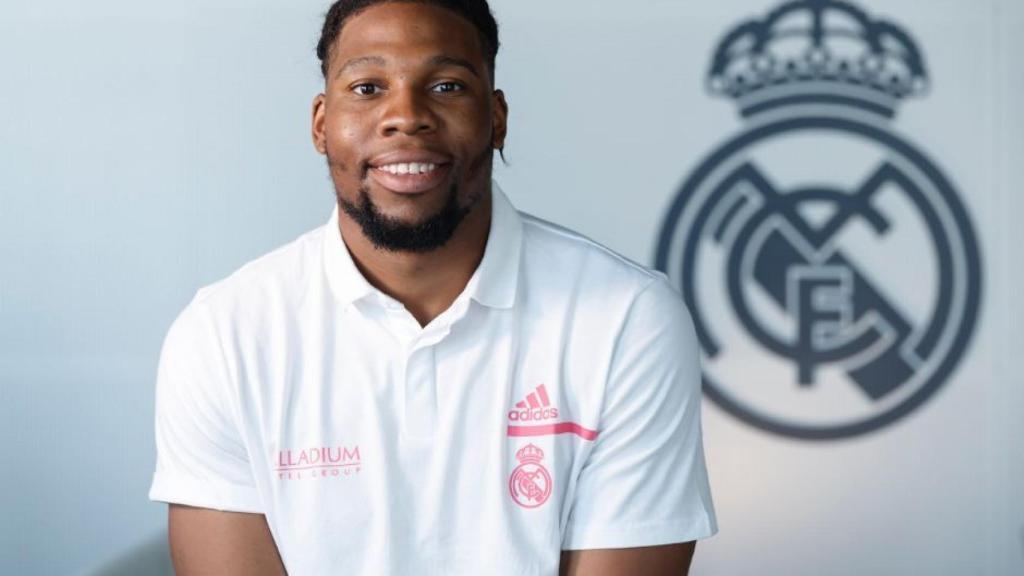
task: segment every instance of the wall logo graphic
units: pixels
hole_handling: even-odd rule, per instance
[[[922,96],[929,86],[924,60],[912,38],[900,27],[871,17],[853,4],[836,0],[802,0],[785,3],[762,19],[745,22],[726,35],[714,55],[708,78],[710,92],[734,99],[746,124],[742,132],[713,151],[690,175],[675,198],[660,233],[655,264],[679,285],[694,319],[702,351],[705,393],[716,403],[743,421],[771,432],[805,439],[833,439],[861,434],[891,423],[917,408],[948,380],[968,345],[978,313],[982,279],[980,258],[971,222],[951,182],[927,156],[891,128],[899,103],[911,96]]]

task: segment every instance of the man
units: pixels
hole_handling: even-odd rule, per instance
[[[358,574],[675,575],[687,572],[695,541],[716,531],[701,442],[699,365],[692,323],[677,293],[660,277],[573,233],[516,211],[491,179],[492,151],[503,149],[508,109],[502,92],[493,88],[498,30],[485,0],[340,0],[329,10],[319,48],[326,88],[313,102],[312,133],[315,148],[326,156],[338,203],[329,222],[200,291],[168,331],[159,368],[156,421],[158,461],[150,498],[168,503],[171,552],[178,574]]]

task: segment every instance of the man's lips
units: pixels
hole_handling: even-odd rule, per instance
[[[447,177],[450,171],[451,163],[442,165],[434,165],[432,170],[421,173],[394,173],[389,170],[393,165],[382,167],[370,167],[369,176],[377,183],[391,191],[402,194],[413,194],[425,192],[441,185]]]
[[[451,158],[446,155],[426,150],[398,150],[376,156],[369,161],[368,175],[380,185],[389,190],[401,194],[417,194],[436,188],[444,182],[450,172]]]

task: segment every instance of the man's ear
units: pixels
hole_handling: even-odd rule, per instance
[[[492,126],[492,147],[499,151],[504,149],[504,144],[507,132],[508,108],[504,93],[500,90],[494,90],[492,97],[493,101]]]
[[[313,99],[312,108],[312,140],[317,151],[321,154],[326,154],[327,148],[326,144],[325,125],[325,110],[326,102],[324,93],[320,93]]]

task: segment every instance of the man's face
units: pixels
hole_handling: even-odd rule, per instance
[[[331,52],[325,92],[314,100],[313,137],[317,149],[326,156],[341,209],[360,225],[365,235],[380,248],[392,250],[426,251],[444,244],[465,215],[471,212],[490,185],[493,149],[503,147],[507,109],[501,92],[493,90],[482,46],[475,27],[454,12],[428,4],[395,2],[375,5],[348,19]]]

